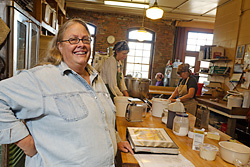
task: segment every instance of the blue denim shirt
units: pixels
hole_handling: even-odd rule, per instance
[[[98,74],[91,66],[87,65],[87,69],[90,75],[91,86],[84,79],[62,62],[59,66],[49,65],[45,65],[36,67],[22,72],[18,75],[0,82],[0,144],[6,144],[13,143],[25,137],[29,134],[33,136],[38,153],[31,158],[26,155],[26,167],[105,167],[114,166],[114,159],[117,148],[117,143],[120,139],[115,130],[115,107],[102,80]],[[26,126],[24,124],[21,120],[25,120]]]

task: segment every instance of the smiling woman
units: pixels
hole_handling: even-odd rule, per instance
[[[14,143],[23,150],[26,155],[26,167],[60,166],[61,167],[86,166],[114,166],[114,158],[118,149],[124,152],[133,152],[128,142],[121,140],[118,133],[115,129],[115,117],[116,109],[104,84],[97,71],[87,63],[91,52],[90,43],[90,34],[84,21],[76,18],[68,21],[61,26],[57,36],[55,36],[46,60],[43,64],[29,70],[23,71],[18,75],[0,82],[0,144],[7,144]],[[27,120],[24,124],[22,120]]]
[[[57,41],[58,48],[62,56],[65,63],[72,69],[80,75],[86,79],[87,79],[88,83],[90,82],[88,78],[88,72],[87,74],[85,68],[88,62],[91,52],[90,44],[91,40],[90,39],[90,35],[88,29],[81,24],[80,23],[76,23],[76,24],[69,25],[69,26],[65,31],[63,37],[63,39],[58,42]]]

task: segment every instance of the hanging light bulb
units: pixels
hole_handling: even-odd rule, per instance
[[[154,5],[146,10],[146,16],[151,19],[153,19],[153,20],[162,18],[164,11],[160,8],[159,7],[157,3],[157,0],[155,0],[155,1]]]
[[[147,32],[144,28],[143,25],[137,32],[138,35],[137,38],[138,41],[144,41],[145,40],[145,36]]]

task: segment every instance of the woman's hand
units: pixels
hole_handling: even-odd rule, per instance
[[[177,100],[175,99],[169,98],[168,100],[172,101],[170,102],[175,102]]]
[[[119,150],[123,152],[127,152],[125,153],[130,152],[132,154],[134,154],[133,149],[132,151],[131,145],[127,142],[129,141],[122,141],[117,144]]]
[[[35,149],[35,144],[32,136],[30,135],[29,135],[24,138],[15,143],[17,146],[23,150],[25,154],[31,157],[35,155],[37,152],[36,147]]]

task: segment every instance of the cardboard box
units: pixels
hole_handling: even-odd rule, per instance
[[[215,46],[211,48],[212,53],[211,57],[212,56],[211,58],[213,59],[217,59],[223,57],[224,57],[224,49],[225,48],[216,46],[215,48]]]

